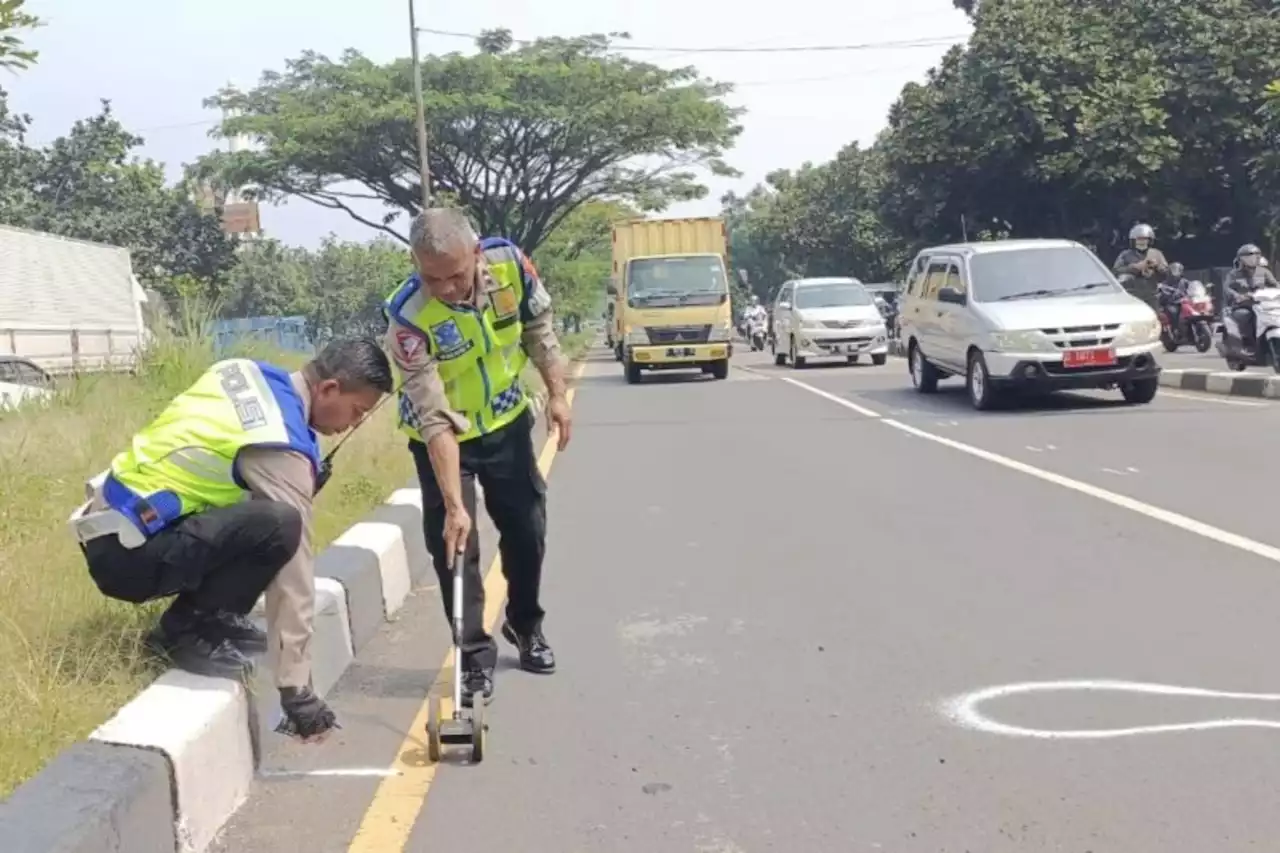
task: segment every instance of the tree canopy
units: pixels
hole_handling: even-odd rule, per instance
[[[668,69],[624,57],[611,49],[612,37],[552,38],[515,46],[509,32],[498,30],[483,35],[478,53],[425,57],[421,65],[429,138],[429,162],[434,192],[469,210],[485,233],[507,236],[532,252],[578,207],[594,199],[616,199],[644,211],[659,211],[670,203],[702,197],[707,189],[698,182],[698,168],[722,175],[734,174],[721,158],[739,134],[738,111],[721,100],[730,87],[701,77],[693,67]],[[260,142],[260,150],[213,157],[200,167],[234,185],[253,185],[265,199],[297,197],[347,213],[359,221],[404,240],[393,224],[400,214],[417,212],[421,200],[410,59],[381,64],[351,50],[335,61],[311,51],[289,62],[284,73],[267,72],[249,92],[226,90],[209,101],[232,115],[218,129],[225,136],[246,135]],[[385,215],[370,217],[356,208],[371,202],[384,206]]]
[[[138,278],[165,291],[172,276],[188,276],[208,280],[216,278],[234,263],[235,241],[223,234],[217,214],[199,208],[186,188],[167,185],[161,164],[135,156],[143,140],[123,128],[105,100],[99,115],[76,122],[69,132],[41,149],[26,144],[29,117],[9,112],[6,98],[0,92],[0,223],[129,248]]]
[[[0,69],[12,70],[26,68],[36,60],[38,54],[24,45],[20,31],[33,29],[41,24],[38,18],[24,10],[25,0],[0,0]]]
[[[1135,221],[1152,223],[1162,246],[1190,266],[1228,263],[1239,243],[1274,238],[1280,206],[1270,200],[1280,188],[1280,86],[1267,87],[1280,76],[1280,20],[1263,0],[953,0],[975,26],[969,44],[951,49],[922,83],[907,84],[888,114],[888,126],[861,160],[860,182],[848,186],[835,176],[849,174],[850,148],[828,164],[773,176],[748,197],[746,226],[754,247],[767,248],[768,262],[792,272],[833,272],[833,264],[865,279],[876,278],[921,245],[967,238],[1058,236],[1081,240],[1106,256],[1118,251]],[[743,199],[730,197],[725,212],[741,217]],[[878,199],[868,205],[862,201],[872,185]]]

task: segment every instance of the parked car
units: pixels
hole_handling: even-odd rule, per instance
[[[854,364],[862,355],[869,355],[874,364],[884,365],[888,354],[888,342],[885,321],[872,295],[857,279],[832,277],[799,279],[786,282],[778,291],[771,312],[771,330],[770,343],[777,365],[789,362],[795,368],[803,368],[811,358],[840,358]]]
[[[54,392],[54,382],[48,373],[28,359],[9,355],[0,355],[0,410],[11,410],[34,401],[51,399]]]
[[[991,409],[1007,391],[1022,389],[1039,390],[1118,388],[1128,403],[1146,404],[1156,397],[1160,367],[1154,354],[1160,347],[1160,323],[1152,308],[1122,288],[1107,266],[1082,244],[1065,240],[1008,240],[934,247],[920,252],[912,265],[901,312],[901,327],[913,385],[922,393],[933,393],[940,379],[963,375],[974,408]]]

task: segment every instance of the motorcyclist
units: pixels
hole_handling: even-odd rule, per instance
[[[1268,268],[1264,265],[1260,248],[1254,244],[1245,244],[1238,249],[1234,267],[1224,283],[1224,291],[1229,308],[1240,330],[1242,344],[1251,345],[1256,335],[1252,295],[1261,288],[1280,286]]]
[[[1183,299],[1186,295],[1190,281],[1184,277],[1184,265],[1176,262],[1169,265],[1168,276],[1157,285],[1156,298],[1158,307],[1168,316],[1172,328],[1176,330],[1180,321],[1181,305]]]
[[[1168,275],[1169,265],[1163,253],[1153,246],[1155,235],[1154,229],[1148,224],[1140,223],[1132,228],[1129,234],[1130,248],[1121,252],[1113,265],[1113,272],[1118,276],[1130,276],[1148,281],[1156,281]]]
[[[764,308],[760,303],[759,297],[753,294],[751,297],[751,302],[750,306],[745,313],[744,318],[748,334],[750,334],[753,325],[758,322],[763,323],[766,319],[766,312]]]

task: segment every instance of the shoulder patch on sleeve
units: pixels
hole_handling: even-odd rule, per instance
[[[401,328],[396,330],[395,335],[396,343],[406,361],[416,361],[426,356],[426,340],[420,335],[408,329]]]
[[[528,306],[529,314],[536,317],[551,308],[552,302],[549,292],[539,279],[534,279],[528,298]]]

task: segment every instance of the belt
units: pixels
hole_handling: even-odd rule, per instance
[[[108,473],[104,471],[85,483],[86,500],[68,517],[68,525],[72,534],[82,547],[91,541],[110,535],[115,535],[122,546],[128,549],[138,548],[146,542],[146,535],[123,514],[117,510],[109,508],[104,510],[90,511],[92,506],[100,500],[101,487]]]

